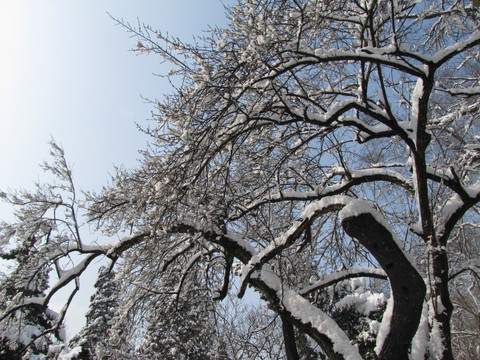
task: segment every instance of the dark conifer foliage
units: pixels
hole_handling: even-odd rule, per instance
[[[116,359],[112,352],[112,348],[109,342],[109,334],[113,324],[116,309],[117,309],[119,297],[119,285],[115,277],[115,273],[107,268],[102,266],[98,272],[98,277],[94,287],[96,289],[90,300],[90,305],[89,310],[86,314],[86,324],[82,330],[70,340],[70,348],[82,347],[77,359],[90,359]]]

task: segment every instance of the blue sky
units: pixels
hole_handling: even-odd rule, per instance
[[[140,96],[154,99],[171,92],[168,81],[152,74],[167,74],[169,65],[160,65],[161,59],[155,56],[138,56],[129,50],[137,44],[122,27],[117,26],[107,13],[135,24],[139,20],[155,28],[189,41],[194,34],[198,35],[210,25],[223,25],[227,21],[220,0],[47,0],[0,0],[0,145],[0,190],[33,187],[33,182],[44,179],[39,164],[48,159],[48,141],[53,137],[64,149],[78,187],[83,190],[99,189],[108,182],[115,166],[134,167],[139,156],[138,150],[145,148],[147,138],[136,129],[135,122],[146,126],[153,106],[144,102]],[[89,290],[83,290],[69,315],[69,333],[77,331],[82,325],[82,315],[88,307]],[[10,209],[0,203],[0,218],[10,219]],[[82,279],[84,289],[89,287],[93,281],[92,275],[89,279]]]
[[[137,131],[134,122],[145,125],[153,108],[140,97],[157,98],[171,91],[166,80],[151,74],[168,72],[169,64],[161,65],[158,56],[138,56],[129,51],[136,43],[123,28],[116,26],[107,13],[135,24],[138,19],[154,27],[190,41],[193,34],[200,34],[209,25],[225,23],[224,9],[220,0],[178,0],[138,1],[128,0],[14,0],[0,0],[0,95],[0,189],[31,186],[33,180],[37,180],[40,172],[39,163],[48,158],[48,142],[52,136],[63,146],[74,171],[74,176],[82,189],[97,188],[107,181],[115,163],[131,167],[138,157],[137,150],[145,147],[146,137]]]

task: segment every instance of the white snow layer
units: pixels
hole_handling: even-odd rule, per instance
[[[410,357],[410,360],[424,360],[427,352],[428,344],[429,331],[428,316],[428,304],[424,303],[421,317],[420,322],[415,335],[412,341],[412,345]]]
[[[271,271],[264,265],[260,273],[259,278],[272,289],[275,290],[286,310],[290,312],[295,318],[306,324],[310,324],[321,333],[327,336],[332,341],[334,351],[342,355],[347,360],[358,360],[362,359],[358,350],[355,346],[351,344],[349,339],[336,323],[336,322],[323,312],[294,291],[290,289],[283,284],[278,276]]]
[[[376,341],[376,346],[374,350],[378,355],[383,347],[384,342],[386,338],[390,331],[391,317],[392,319],[394,303],[393,296],[391,296],[388,301],[387,304],[378,333]]]

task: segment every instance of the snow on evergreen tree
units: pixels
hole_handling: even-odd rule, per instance
[[[19,309],[0,320],[0,359],[10,360],[21,359],[45,359],[49,352],[49,347],[64,340],[64,331],[62,327],[56,327],[57,314],[49,309],[37,304],[33,303],[28,306]],[[43,296],[48,287],[49,268],[43,269],[33,278],[28,276],[33,265],[30,260],[34,257],[33,253],[37,251],[33,246],[36,238],[32,235],[20,243],[18,247],[7,252],[0,253],[0,258],[15,261],[14,269],[0,281],[0,310],[3,311],[9,307],[12,298],[37,298]]]
[[[115,273],[102,265],[98,272],[98,277],[94,286],[96,290],[90,300],[90,304],[89,309],[85,316],[86,318],[86,324],[79,333],[72,338],[69,344],[71,348],[81,347],[81,350],[75,358],[85,360],[90,359],[101,360],[114,359],[109,341],[109,332],[113,324],[114,317],[118,302],[118,296],[119,286],[115,278]]]
[[[216,327],[212,320],[214,311],[213,304],[205,301],[205,296],[194,290],[187,292],[186,297],[178,298],[174,295],[167,295],[159,299],[147,320],[149,324],[146,330],[145,339],[141,346],[140,352],[142,359],[189,360],[216,359],[215,350]]]

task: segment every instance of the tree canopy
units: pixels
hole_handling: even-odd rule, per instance
[[[151,140],[138,169],[119,170],[101,192],[79,199],[62,149],[52,144],[54,163],[44,166],[58,177],[54,184],[40,184],[36,192],[1,193],[3,197],[17,207],[17,223],[1,225],[0,242],[4,258],[28,239],[34,239],[26,270],[12,273],[9,280],[19,284],[33,282],[52,268],[57,279],[43,296],[20,291],[1,310],[2,325],[14,314],[33,305],[46,308],[53,294],[78,278],[95,258],[108,257],[121,276],[123,298],[116,317],[118,324],[145,324],[146,319],[155,319],[157,302],[162,298],[173,300],[175,309],[201,306],[192,294],[203,293],[206,301],[221,300],[233,292],[242,297],[250,286],[282,320],[287,358],[298,358],[296,342],[291,340],[294,329],[314,341],[329,359],[422,359],[426,358],[453,359],[457,339],[455,315],[467,309],[459,299],[478,304],[479,259],[478,206],[480,199],[479,163],[480,65],[480,10],[470,1],[371,0],[367,1],[245,0],[227,9],[230,23],[226,28],[214,28],[192,45],[144,25],[136,26],[117,20],[137,38],[136,52],[156,55],[173,64],[169,75],[174,93],[152,102],[154,106],[152,126],[144,130]],[[128,234],[115,241],[96,244],[86,243],[80,231],[79,206],[87,221],[108,237]],[[143,337],[127,332],[129,337]]]

